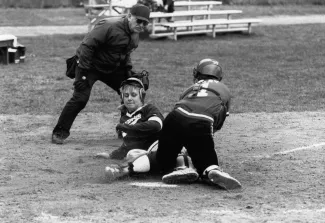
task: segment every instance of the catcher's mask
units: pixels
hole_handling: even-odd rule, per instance
[[[221,81],[223,77],[223,74],[221,66],[220,66],[218,61],[210,59],[202,59],[198,64],[193,70],[193,75],[195,79],[198,79],[200,75],[203,75],[210,76],[213,78],[219,80],[217,81]]]
[[[141,80],[137,78],[133,77],[127,79],[122,82],[120,87],[121,97],[123,101],[124,99],[123,91],[126,85],[127,86],[132,86],[138,88],[139,88],[139,92],[140,98],[143,104],[144,102],[144,101],[146,93],[144,89],[144,86]]]

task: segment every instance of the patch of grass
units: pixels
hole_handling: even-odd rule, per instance
[[[6,9],[0,8],[0,26],[32,26],[41,25],[45,26],[56,25],[87,25],[89,21],[86,17],[84,9],[80,8],[38,9],[10,8]],[[233,18],[240,17],[255,17],[262,16],[285,15],[297,15],[320,14],[325,14],[325,7],[320,7],[316,5],[306,5],[302,6],[296,5],[273,5],[269,6],[235,5],[225,5],[221,6],[217,6],[212,10],[234,9],[238,9],[243,11],[243,13],[239,15],[234,15]],[[178,10],[187,10],[185,9],[179,8]]]
[[[296,5],[263,5],[265,6],[257,5],[232,5],[228,6],[224,5],[225,6],[215,7],[214,6],[214,10],[233,9],[243,10],[243,13],[239,15],[234,15],[235,19],[235,16],[240,17],[257,17],[266,16],[287,15],[300,15],[321,14],[325,14],[325,7],[321,7],[316,5],[306,5],[302,6]]]
[[[146,69],[150,72],[150,87],[146,100],[155,104],[164,112],[170,111],[182,91],[192,83],[192,69],[201,58],[215,58],[221,63],[225,74],[224,81],[230,88],[234,96],[232,109],[232,113],[253,112],[312,111],[325,109],[325,93],[323,85],[325,81],[323,65],[325,54],[323,50],[325,26],[318,23],[318,25],[304,25],[269,27],[253,27],[253,35],[233,34],[220,34],[214,39],[208,36],[194,36],[182,37],[176,42],[168,39],[154,40],[143,40],[133,55],[134,66],[137,70]],[[1,95],[0,108],[0,113],[15,114],[29,113],[36,114],[59,114],[65,104],[72,95],[72,80],[64,76],[65,68],[65,58],[73,55],[83,36],[79,35],[68,36],[62,35],[20,39],[22,43],[27,46],[27,57],[25,63],[0,67],[0,91]],[[119,104],[119,98],[115,92],[101,82],[97,82],[93,89],[90,101],[84,111],[89,112],[114,112]]]
[[[296,5],[307,5],[311,4],[318,5],[323,5],[325,4],[323,0],[229,0],[231,1],[227,0],[233,4],[253,5]]]
[[[12,8],[4,9],[0,7],[0,26],[37,26],[41,25],[45,26],[64,25],[86,25],[89,21],[85,14],[85,10],[82,8],[73,8],[39,9]]]

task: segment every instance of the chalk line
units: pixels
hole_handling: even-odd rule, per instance
[[[298,151],[303,150],[312,149],[316,149],[322,146],[325,146],[325,142],[321,143],[319,143],[308,146],[300,147],[293,149],[280,152],[274,154],[274,155],[283,154],[287,154],[289,153]]]
[[[252,157],[259,158],[270,158],[277,155],[283,155],[298,151],[302,150],[315,149],[322,148],[320,147],[325,146],[325,142],[321,142],[323,143],[319,143],[308,146],[300,147],[284,151],[271,154],[272,155],[260,155],[254,156]]]
[[[133,182],[129,184],[131,185],[141,187],[167,187],[174,188],[179,186],[177,185],[175,185],[165,184],[161,182]]]

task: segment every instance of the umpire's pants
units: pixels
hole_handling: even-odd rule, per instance
[[[212,122],[205,120],[184,116],[185,115],[174,109],[172,112],[168,114],[164,121],[163,126],[159,140],[159,144],[156,156],[157,161],[164,174],[165,173],[169,173],[176,167],[176,159],[181,150],[184,146],[192,160],[193,164],[200,175],[206,168],[212,165],[218,165],[218,160],[214,145],[212,129]]]
[[[114,90],[120,95],[119,87],[120,89],[121,82],[127,78],[127,69],[124,67],[119,67],[114,73],[106,74],[101,73],[93,70],[89,70],[87,74],[88,87],[81,91],[77,91],[75,87],[72,98],[67,102],[59,118],[58,122],[53,131],[53,133],[59,132],[63,132],[67,138],[70,133],[70,129],[76,117],[82,109],[84,109],[89,99],[91,92],[92,87],[97,80],[101,81],[110,87]],[[76,69],[76,74],[75,81],[82,80],[82,75],[78,66]]]

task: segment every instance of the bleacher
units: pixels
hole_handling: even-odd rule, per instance
[[[174,4],[175,10],[173,13],[159,12],[154,12],[150,13],[151,23],[149,26],[150,33],[150,37],[153,38],[165,37],[169,36],[176,40],[179,35],[191,35],[204,33],[209,34],[214,38],[218,32],[236,32],[240,31],[249,34],[252,32],[252,25],[262,22],[261,20],[248,18],[240,19],[232,19],[232,15],[244,13],[240,10],[222,10],[217,8],[223,3],[219,1],[207,1],[175,0]],[[132,5],[129,0],[128,4],[116,3],[112,3],[113,0],[108,0],[108,4],[94,5],[84,5],[88,10],[101,8],[101,11],[96,15],[89,13],[88,17],[90,21],[89,26],[89,31],[97,21],[104,17],[117,16],[122,16],[129,12]],[[168,18],[173,18],[171,22]]]
[[[6,65],[10,63],[14,63],[17,64],[25,61],[25,55],[26,47],[18,42],[16,36],[9,34],[0,34],[0,64],[4,64]]]

